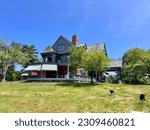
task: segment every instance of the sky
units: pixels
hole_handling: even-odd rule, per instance
[[[150,0],[0,0],[0,37],[5,39],[9,42],[15,41],[24,44],[35,45],[39,53],[43,51],[48,45],[53,45],[57,38],[61,35],[71,41],[72,37],[74,34],[78,35],[79,43],[85,43],[88,45],[99,43],[105,43],[107,51],[109,57],[116,60],[122,58],[123,54],[128,50],[132,48],[137,47],[144,49],[150,49]]]

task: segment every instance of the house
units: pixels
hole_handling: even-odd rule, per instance
[[[53,45],[54,46],[48,46],[41,54],[43,60],[42,63],[37,63],[29,65],[28,67],[24,69],[24,73],[20,76],[22,76],[22,79],[26,79],[31,80],[31,79],[38,80],[52,80],[59,79],[59,80],[63,78],[64,79],[71,79],[69,71],[69,48],[74,46],[77,47],[84,47],[88,50],[92,50],[93,49],[99,51],[104,51],[107,57],[107,51],[104,43],[99,43],[88,46],[84,43],[78,43],[78,39],[77,35],[73,35],[72,37],[72,41],[69,41],[69,40],[62,36],[59,37]],[[80,75],[80,71],[82,70],[77,70],[77,75]]]

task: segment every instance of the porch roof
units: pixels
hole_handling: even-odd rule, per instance
[[[35,64],[33,65],[29,65],[26,69],[25,67],[25,71],[40,71],[41,69],[41,64]]]
[[[27,71],[26,73],[22,73],[21,76],[28,76],[28,75]]]
[[[57,71],[57,65],[47,64],[43,64],[42,67],[43,72],[44,71],[49,71],[47,70],[53,71]]]
[[[112,67],[116,68],[114,67],[122,68],[122,60],[112,60],[114,61],[110,61],[109,65],[110,69]]]
[[[26,69],[25,67],[25,71],[57,71],[57,65],[51,64],[32,64],[34,65],[29,65]]]

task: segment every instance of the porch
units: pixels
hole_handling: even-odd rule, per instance
[[[28,78],[24,81],[31,82],[91,82],[91,78],[88,76],[82,76],[76,75],[72,78]],[[96,82],[96,78],[93,78],[93,81]]]

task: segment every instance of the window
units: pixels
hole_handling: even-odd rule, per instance
[[[48,62],[51,63],[52,62],[52,58],[50,57],[48,57]]]
[[[61,63],[62,61],[61,57],[60,56],[56,56],[56,59],[57,63]]]
[[[47,63],[52,63],[53,62],[52,57],[46,57],[45,59],[44,57],[44,62]]]
[[[64,51],[65,47],[64,45],[59,45],[58,47],[58,51]]]

